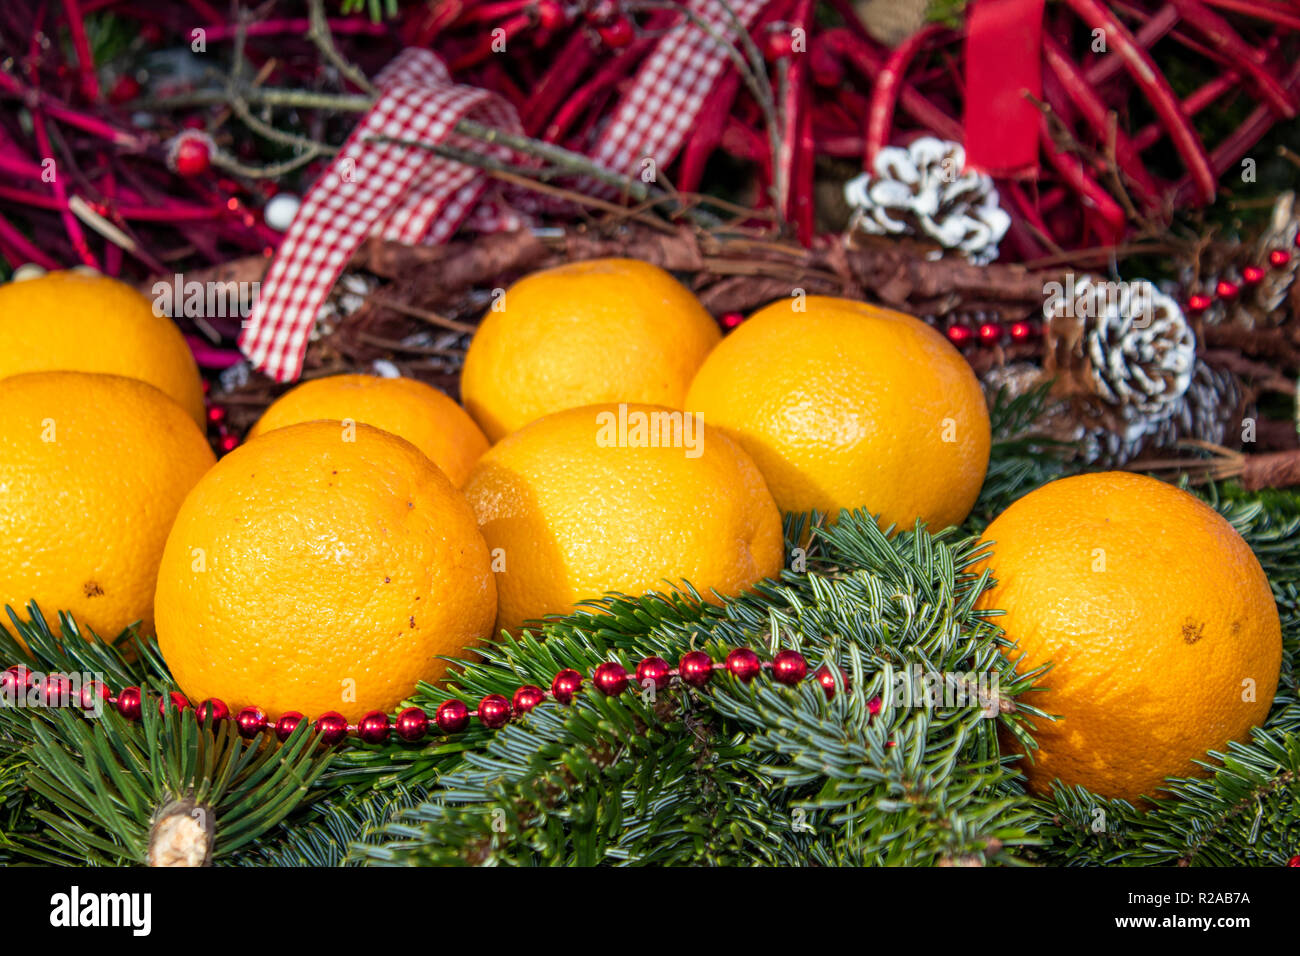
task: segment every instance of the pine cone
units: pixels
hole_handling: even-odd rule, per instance
[[[1190,386],[1169,417],[1159,422],[1147,446],[1149,448],[1170,448],[1178,441],[1191,438],[1210,442],[1217,445],[1223,445],[1240,438],[1234,433],[1239,426],[1245,403],[1245,394],[1239,379],[1230,370],[1214,368],[1198,358],[1195,367]]]
[[[998,205],[998,194],[989,175],[965,170],[965,153],[960,144],[923,136],[906,148],[888,147],[881,149],[874,160],[875,174],[864,173],[845,183],[845,199],[855,210],[848,229],[874,235],[902,235],[937,241],[940,246],[962,252],[975,264],[986,264],[997,258],[999,244],[1010,224],[1010,216]]]
[[[1055,336],[1065,330],[1070,351],[1082,359],[1091,390],[1102,400],[1120,409],[1131,409],[1140,416],[1156,419],[1168,417],[1190,385],[1196,352],[1195,336],[1175,300],[1147,281],[1109,282],[1087,275],[1049,299],[1044,311]]]

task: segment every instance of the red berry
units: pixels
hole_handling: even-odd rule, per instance
[[[824,664],[814,673],[814,678],[822,687],[828,700],[834,697],[836,690],[836,676],[829,666]],[[839,674],[846,688],[848,683],[848,676],[841,668]]]
[[[540,704],[545,698],[545,693],[541,688],[534,685],[523,685],[516,690],[512,699],[512,706],[516,715],[521,715],[529,712]]]
[[[380,711],[371,711],[364,715],[357,724],[358,735],[365,743],[378,744],[383,743],[388,737],[390,730],[389,720],[386,714]]]
[[[989,322],[980,325],[978,333],[981,344],[988,345],[996,344],[1001,339],[1002,333],[1001,324]]]
[[[736,648],[729,653],[725,662],[727,669],[739,680],[745,683],[752,681],[762,670],[761,662],[757,654],[749,648]]]
[[[693,686],[700,687],[707,683],[710,679],[713,666],[713,662],[707,653],[700,651],[692,651],[683,655],[679,663],[679,674],[684,682]]]
[[[1235,298],[1239,291],[1239,287],[1236,283],[1226,280],[1220,280],[1217,284],[1215,289],[1217,296],[1223,299],[1230,299]]]
[[[635,28],[628,18],[619,16],[597,27],[597,33],[603,43],[612,49],[621,49],[629,45],[635,39]]]
[[[725,328],[731,329],[736,327],[744,321],[744,316],[741,312],[734,311],[723,314],[721,321]]]
[[[551,689],[552,694],[557,701],[563,704],[570,704],[575,694],[582,688],[582,676],[578,671],[571,669],[564,669],[555,675]]]
[[[140,94],[141,85],[134,75],[126,74],[118,78],[108,95],[108,101],[116,106],[136,98]]]
[[[671,678],[671,668],[667,661],[660,657],[654,656],[643,659],[636,668],[636,680],[638,685],[643,688],[649,680],[657,690],[663,689],[669,682]]]
[[[470,718],[469,707],[463,702],[456,699],[451,699],[440,704],[435,713],[435,721],[440,730],[446,733],[456,733],[465,729],[468,725]]]
[[[1029,339],[1032,335],[1034,330],[1032,325],[1028,322],[1020,321],[1011,324],[1008,331],[1012,339],[1016,341],[1023,341]]]
[[[423,709],[416,707],[409,707],[401,712],[397,717],[395,730],[398,736],[405,741],[412,742],[420,740],[427,731],[429,723],[428,718]]]
[[[227,415],[227,412],[224,406],[213,404],[207,407],[206,414],[207,420],[214,424],[218,424],[224,421]]]
[[[120,692],[116,701],[117,708],[121,714],[129,720],[139,720],[142,710],[142,695],[139,687],[127,687]]]
[[[295,731],[304,718],[301,713],[294,711],[290,711],[283,714],[276,722],[275,731],[277,738],[282,742],[288,739]]]
[[[1300,854],[1291,857],[1288,861],[1287,866],[1290,867],[1300,867]]]
[[[1242,271],[1243,281],[1248,284],[1256,284],[1263,280],[1266,274],[1265,270],[1261,266],[1245,266]]]
[[[593,683],[602,693],[612,696],[622,693],[628,687],[628,675],[626,669],[620,664],[616,662],[604,662],[595,669],[593,676]]]
[[[193,131],[187,131],[178,135],[173,142],[170,154],[171,164],[178,174],[185,177],[194,177],[207,172],[210,168],[211,154],[210,141],[206,134]]]
[[[328,746],[332,746],[342,741],[348,732],[348,722],[341,714],[331,711],[320,716],[315,723],[315,728],[322,736],[322,741]]]
[[[955,324],[948,327],[946,334],[948,338],[954,345],[961,346],[968,344],[972,339],[974,334],[972,330],[969,326],[962,324]]]
[[[246,707],[237,714],[235,721],[241,736],[247,739],[251,739],[261,732],[267,725],[267,718],[265,713],[256,707]]]
[[[563,25],[565,21],[565,13],[562,5],[556,0],[539,0],[535,8],[538,24],[543,30],[552,31]]]
[[[1291,256],[1287,250],[1281,249],[1275,249],[1270,252],[1269,257],[1270,264],[1277,269],[1286,266],[1290,261]]]
[[[790,685],[796,684],[803,680],[807,673],[807,664],[803,655],[796,651],[787,649],[780,652],[775,656],[772,665],[772,674],[775,680],[783,684]]]
[[[204,723],[210,714],[214,724],[226,720],[229,716],[229,709],[223,701],[214,698],[203,701],[196,710],[199,723]]]
[[[511,713],[511,704],[504,696],[497,694],[490,694],[481,699],[478,708],[478,716],[481,723],[490,729],[497,729],[508,723]]]
[[[1212,300],[1210,296],[1203,294],[1194,294],[1187,299],[1187,310],[1194,313],[1204,311],[1210,307]]]

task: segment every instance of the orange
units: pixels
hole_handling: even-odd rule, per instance
[[[124,377],[71,372],[41,372],[0,379],[0,588],[0,606],[7,604],[20,613],[33,598],[51,621],[59,610],[71,611],[79,623],[109,640],[138,620],[146,633],[152,633],[154,584],[166,537],[184,496],[215,461],[203,434],[181,407],[150,385]]]
[[[708,600],[716,600],[709,591],[733,596],[761,579],[776,576],[782,565],[783,538],[781,518],[757,468],[741,448],[718,431],[700,428],[696,418],[660,406],[607,404],[563,411],[534,422],[503,440],[478,461],[465,490],[493,555],[500,599],[497,627],[515,631],[526,620],[571,610],[577,602],[613,591],[631,595],[668,590],[687,580]]]
[[[313,718],[333,710],[354,721],[370,710],[388,711],[413,692],[418,681],[439,679],[448,665],[438,655],[459,656],[489,634],[496,608],[496,593],[485,545],[466,502],[442,472],[407,441],[362,423],[347,431],[337,421],[291,425],[255,438],[221,460],[188,495],[167,541],[159,574],[156,601],[159,648],[181,688],[194,702],[217,697],[234,709],[257,704],[273,719],[292,709]]]
[[[368,424],[396,435],[412,443],[442,469],[457,487],[463,485],[473,464],[488,448],[487,440],[466,412],[450,398],[431,386],[412,379],[349,374],[316,379],[296,386],[273,403],[249,432],[250,438],[274,429],[311,420],[348,420]]]
[[[1115,472],[1065,478],[1045,485],[1015,502],[987,528],[983,539],[994,543],[991,564],[996,586],[981,596],[979,607],[1005,609],[1006,615],[995,619],[1015,646],[1004,651],[1022,671],[1051,661],[1054,665],[1041,681],[1050,689],[1026,696],[1026,701],[1061,720],[1039,723],[1033,762],[1022,761],[1031,790],[1043,794],[1056,779],[1090,788],[1102,796],[1130,800],[1153,796],[1166,777],[1202,774],[1194,761],[1234,740],[1245,740],[1251,727],[1264,721],[1276,690],[1282,650],[1278,612],[1267,580],[1251,549],[1222,516],[1189,494],[1153,478]]]
[[[603,259],[578,262],[534,273],[511,286],[485,316],[469,347],[462,375],[462,397],[468,410],[493,443],[534,419],[559,410],[591,404],[620,401],[654,403],[680,408],[693,374],[721,336],[716,324],[694,295],[659,267],[631,259]]]
[[[693,381],[685,406],[738,439],[758,464],[780,508],[793,513],[818,509],[834,518],[841,509],[865,508],[887,524],[910,526],[920,517],[934,530],[962,522],[977,499],[987,467],[991,440],[988,414],[977,379],[958,351],[927,324],[906,315],[851,300],[808,296],[802,312],[794,309],[801,300],[779,301],[760,310],[732,332],[707,359]]]
[[[165,315],[156,314],[150,300],[127,284],[108,277],[74,271],[60,271],[0,286],[0,378],[31,371],[66,370],[114,374],[149,382],[180,404],[203,427],[205,419],[202,384],[192,353],[176,325]]]

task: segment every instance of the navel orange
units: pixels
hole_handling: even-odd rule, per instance
[[[691,416],[659,406],[607,404],[563,411],[537,420],[500,442],[477,463],[465,490],[494,558],[500,599],[497,627],[516,631],[525,620],[568,611],[578,602],[616,591],[631,595],[668,590],[687,580],[709,601],[711,590],[732,596],[781,570],[783,545],[781,518],[758,470],[737,443]]]
[[[412,443],[442,469],[457,487],[463,485],[473,464],[489,446],[487,440],[466,412],[450,398],[430,385],[411,379],[349,374],[315,379],[296,386],[274,402],[249,432],[250,438],[287,425],[314,420],[348,420],[368,424],[396,435]]]
[[[202,426],[204,422],[204,404],[201,381],[193,355],[178,328],[168,316],[155,314],[151,300],[130,286],[112,278],[70,270],[52,272],[39,277],[0,285],[0,378],[31,371],[66,370],[114,374],[149,382],[176,401]]]
[[[695,297],[669,274],[656,266],[630,259],[602,259],[574,263],[534,273],[513,284],[485,316],[469,347],[462,375],[462,396],[467,409],[493,442],[538,417],[567,408],[612,401],[646,402],[680,408],[693,374],[720,336],[717,325]]]
[[[962,356],[937,332],[916,318],[851,300],[817,296],[778,302],[763,308],[728,335],[703,363],[687,395],[685,407],[739,440],[760,468],[781,510],[796,512],[816,509],[836,517],[841,509],[865,508],[888,523],[910,526],[919,517],[934,531],[963,521],[976,500],[987,468],[991,440],[989,419],[978,381]]]
[[[1005,616],[995,618],[1015,645],[1006,651],[1022,671],[1051,661],[1054,666],[1043,679],[1048,691],[1029,695],[1033,705],[1062,719],[1036,729],[1037,751],[1022,766],[1035,793],[1046,792],[1056,777],[1068,784],[1082,784],[1103,796],[1131,800],[1153,796],[1166,777],[1201,774],[1194,761],[1234,740],[1245,740],[1251,727],[1264,721],[1276,690],[1282,650],[1278,612],[1266,577],[1248,545],[1222,516],[1188,493],[1149,477],[1114,472],[1076,476],[1052,482],[1016,501],[985,530],[984,540],[993,542],[991,565],[997,585],[980,597],[979,607],[1005,609]]]
[[[290,425],[257,437],[221,460],[188,495],[167,541],[158,578],[156,609],[160,650],[183,691],[195,702],[215,696],[234,708],[258,704],[273,718],[292,709],[313,717],[334,710],[353,721],[372,709],[388,711],[413,691],[418,681],[439,679],[448,665],[439,656],[459,656],[489,634],[497,605],[486,547],[467,504],[443,473],[409,442],[362,423],[349,431],[336,421]]]
[[[49,617],[64,609],[103,638],[111,639],[137,620],[152,634],[154,585],[166,537],[184,496],[214,462],[214,456],[199,428],[180,406],[149,384],[125,377],[72,372],[39,372],[0,379],[0,576],[0,606],[7,604],[21,614],[27,602],[34,599]]]

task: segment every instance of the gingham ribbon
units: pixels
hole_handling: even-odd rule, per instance
[[[261,294],[239,343],[252,365],[280,382],[298,378],[318,311],[354,252],[372,234],[407,243],[446,241],[471,212],[479,230],[521,226],[507,206],[478,204],[487,180],[479,169],[416,148],[367,142],[373,136],[446,143],[467,150],[484,150],[483,145],[454,133],[455,123],[465,117],[517,133],[522,129],[512,106],[490,91],[453,84],[443,63],[431,51],[406,49],[377,77],[381,97],[347,141],[331,167],[307,195],[262,284]],[[590,153],[593,159],[616,172],[639,176],[644,157],[666,166],[675,157],[697,119],[707,95],[729,64],[726,49],[712,37],[733,34],[736,26],[721,0],[689,0],[689,6],[708,29],[686,20],[660,38]],[[746,29],[771,0],[729,0],[732,13]],[[595,192],[609,189],[589,182],[583,187]]]
[[[239,343],[252,365],[279,382],[298,378],[314,321],[332,286],[362,242],[371,234],[406,243],[446,241],[469,212],[487,183],[480,170],[417,148],[367,141],[374,136],[448,144],[463,149],[482,149],[482,145],[455,134],[453,126],[464,117],[516,133],[523,132],[514,109],[494,92],[453,83],[443,63],[430,51],[411,49],[403,51],[376,79],[381,92],[378,102],[354,130],[329,169],[308,192],[267,273],[260,296]]]
[[[771,0],[691,0],[687,5],[700,22],[685,20],[664,35],[638,71],[632,84],[592,152],[592,158],[607,168],[628,175],[641,175],[643,161],[650,157],[660,168],[673,161],[695,123],[706,98],[725,69],[732,68],[726,50],[715,38],[735,35],[736,25],[732,15],[747,29]]]

